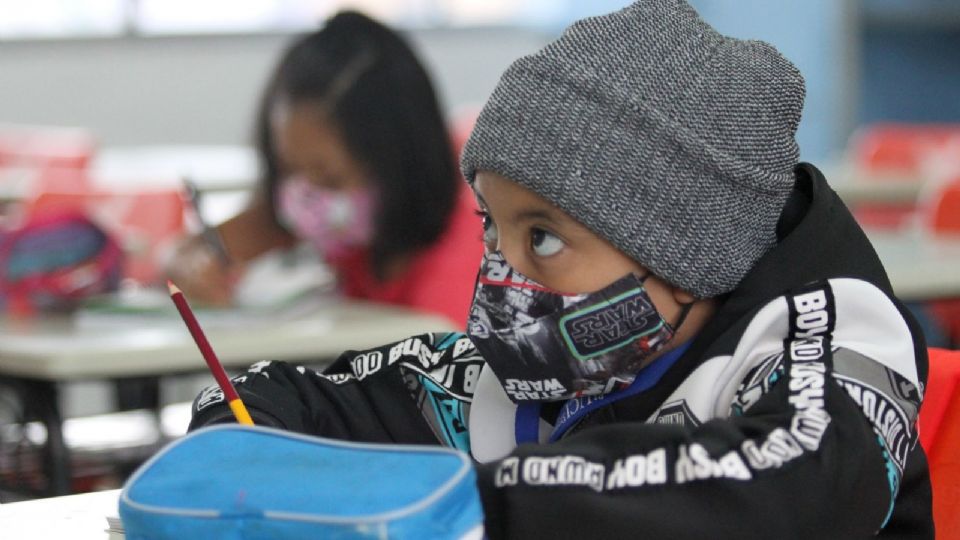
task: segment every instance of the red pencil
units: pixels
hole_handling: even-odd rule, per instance
[[[179,288],[168,280],[168,287],[171,297],[215,379],[223,392],[234,415],[240,424],[253,425],[252,418],[240,398],[203,332],[191,309]]]

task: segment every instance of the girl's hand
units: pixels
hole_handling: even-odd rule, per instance
[[[227,264],[201,236],[197,235],[185,238],[175,247],[171,256],[164,265],[165,276],[179,287],[190,302],[208,306],[225,307],[232,303],[234,280],[238,270],[235,265]]]

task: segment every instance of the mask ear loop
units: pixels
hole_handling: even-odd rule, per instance
[[[690,302],[682,305],[681,311],[677,321],[675,325],[671,325],[667,322],[674,334],[685,321],[695,302]],[[637,276],[642,285],[653,273],[648,273],[643,276]]]
[[[672,330],[675,334],[686,319],[693,306],[695,302],[691,302],[682,305],[680,313],[676,324],[671,326]]]

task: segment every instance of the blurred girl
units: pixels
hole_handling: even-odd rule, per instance
[[[359,13],[345,12],[333,16],[322,29],[298,39],[285,53],[266,88],[257,120],[257,147],[263,171],[259,189],[248,208],[216,228],[222,246],[214,246],[199,236],[183,241],[169,265],[168,273],[192,300],[228,305],[231,297],[231,276],[246,262],[275,247],[290,246],[298,239],[312,244],[337,273],[342,291],[350,297],[403,305],[442,314],[462,325],[466,318],[476,265],[482,253],[472,197],[459,178],[446,126],[428,76],[408,45],[396,33]]]

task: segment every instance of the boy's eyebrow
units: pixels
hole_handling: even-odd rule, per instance
[[[538,209],[521,210],[511,217],[514,222],[534,220],[538,219],[548,221],[555,224],[560,224],[569,219],[568,217],[561,213],[556,212],[552,209],[546,209],[536,208]],[[474,190],[474,195],[481,209],[487,209],[489,206],[481,194]]]
[[[486,202],[482,196],[475,190],[477,189],[473,189],[473,193],[478,203],[478,206],[482,209],[484,209],[488,207],[487,203]]]

